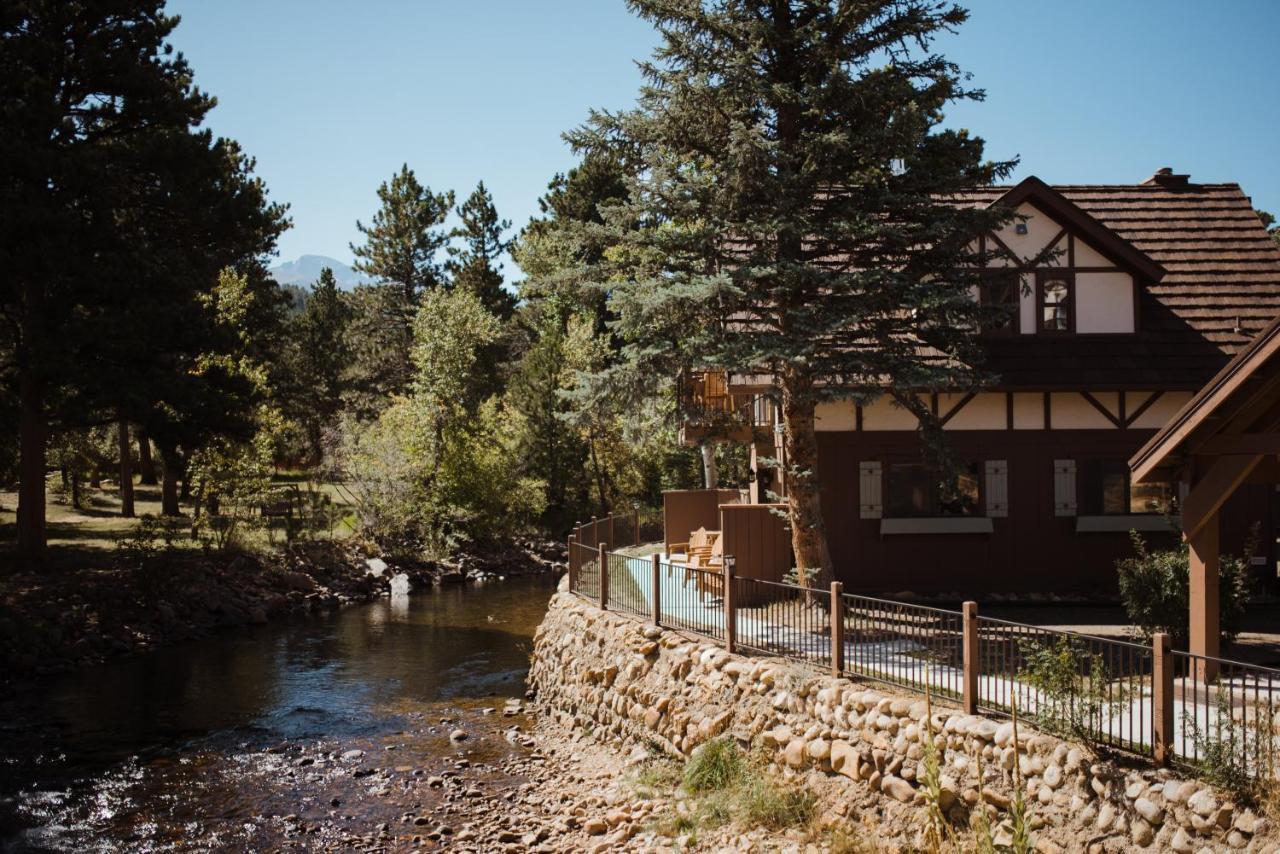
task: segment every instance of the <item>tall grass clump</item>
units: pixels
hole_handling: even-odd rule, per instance
[[[683,776],[683,786],[691,795],[730,788],[743,777],[745,762],[733,738],[725,736],[710,741],[694,752],[687,762]]]

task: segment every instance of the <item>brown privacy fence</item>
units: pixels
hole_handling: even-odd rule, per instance
[[[1064,736],[1144,756],[1160,764],[1178,763],[1253,777],[1280,773],[1280,670],[1170,650],[1168,635],[1158,634],[1150,644],[1131,643],[980,616],[974,601],[956,611],[844,593],[839,581],[821,589],[740,576],[729,554],[722,570],[696,569],[666,560],[662,554],[639,556],[570,542],[570,590],[600,607],[722,642],[728,650],[782,657],[815,666],[838,676],[871,680],[953,700],[968,712],[1019,713]]]
[[[720,529],[720,505],[741,502],[741,491],[734,489],[704,489],[700,490],[676,490],[663,492],[664,551],[670,555],[674,544],[687,543],[691,532],[699,529],[716,530]]]

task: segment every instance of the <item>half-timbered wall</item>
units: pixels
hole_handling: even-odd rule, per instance
[[[1011,223],[1003,229],[984,238],[980,246],[988,258],[989,266],[1022,270],[1017,330],[1022,335],[1038,334],[1039,297],[1036,270],[1059,270],[1069,274],[1072,288],[1073,333],[1079,335],[1102,334],[1131,334],[1138,330],[1138,290],[1133,278],[1085,241],[1029,203],[1025,203],[1016,210],[1025,219]]]

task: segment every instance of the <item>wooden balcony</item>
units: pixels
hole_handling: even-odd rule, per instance
[[[681,421],[681,441],[688,446],[709,438],[740,442],[753,442],[763,430],[771,429],[775,419],[775,408],[771,399],[763,394],[732,391],[726,371],[694,371],[681,379],[679,401]]]

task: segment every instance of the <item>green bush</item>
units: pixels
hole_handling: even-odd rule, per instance
[[[1141,535],[1135,531],[1130,533],[1136,556],[1117,561],[1121,597],[1128,617],[1148,637],[1159,631],[1171,634],[1175,646],[1185,646],[1189,638],[1189,579],[1190,567],[1189,546],[1185,543],[1172,550],[1150,550]],[[1226,639],[1233,639],[1240,629],[1248,594],[1249,557],[1256,551],[1258,531],[1256,525],[1243,556],[1221,556],[1219,591],[1221,632]]]
[[[684,788],[692,794],[726,789],[735,784],[742,778],[745,768],[743,758],[732,738],[725,736],[708,742],[694,752],[688,761],[684,774]]]

